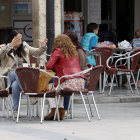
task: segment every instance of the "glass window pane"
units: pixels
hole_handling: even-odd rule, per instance
[[[101,0],[101,19],[103,20],[112,19],[112,1],[110,0]]]

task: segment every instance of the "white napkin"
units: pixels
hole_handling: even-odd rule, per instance
[[[119,49],[120,48],[127,49],[127,48],[131,49],[132,48],[129,42],[125,40],[119,43],[118,44]]]

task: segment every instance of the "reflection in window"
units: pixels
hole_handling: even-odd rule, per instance
[[[102,24],[100,25],[99,26],[99,31],[112,31],[112,24]]]
[[[67,12],[72,11],[70,12],[76,11],[77,12],[81,12],[81,0],[64,0],[64,11]]]
[[[111,12],[112,8],[111,4],[112,6],[112,0],[101,0],[101,19],[103,20],[112,19],[112,13]]]

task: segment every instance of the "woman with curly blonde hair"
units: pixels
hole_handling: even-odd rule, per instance
[[[76,46],[72,43],[70,38],[66,35],[64,34],[60,34],[55,38],[53,47],[52,54],[49,60],[46,65],[46,69],[51,70],[55,70],[57,76],[62,77],[60,76],[71,75],[80,72],[81,72],[78,56],[76,49]],[[78,90],[83,90],[84,88],[84,83],[85,85],[84,78],[85,78],[83,74],[81,74],[79,75],[67,78],[62,79],[60,82],[61,86],[64,88],[72,88]],[[54,98],[49,98],[49,102],[51,109],[51,113],[43,118],[45,119],[43,120],[53,120],[56,107],[55,100]],[[63,97],[60,98],[59,107],[60,118],[61,120],[63,119],[65,114],[65,110],[63,104]],[[55,87],[58,83],[57,79],[55,82]]]

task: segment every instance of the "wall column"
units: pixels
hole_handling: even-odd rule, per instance
[[[38,47],[40,46],[40,42],[39,44],[38,39],[43,40],[46,38],[46,0],[32,0],[32,20],[33,28],[32,32],[33,44],[34,47]],[[45,61],[41,60],[40,61],[40,65],[45,66]],[[46,59],[46,57],[47,56],[43,55],[40,57]]]
[[[140,0],[135,0],[134,3],[134,32],[138,29],[140,29],[140,13],[139,15],[140,11],[140,7],[139,9],[140,5]]]
[[[61,8],[61,0],[55,0],[55,5],[54,3],[55,7],[54,10],[55,8],[55,37],[59,35],[60,33],[61,35],[61,11],[62,13]]]

